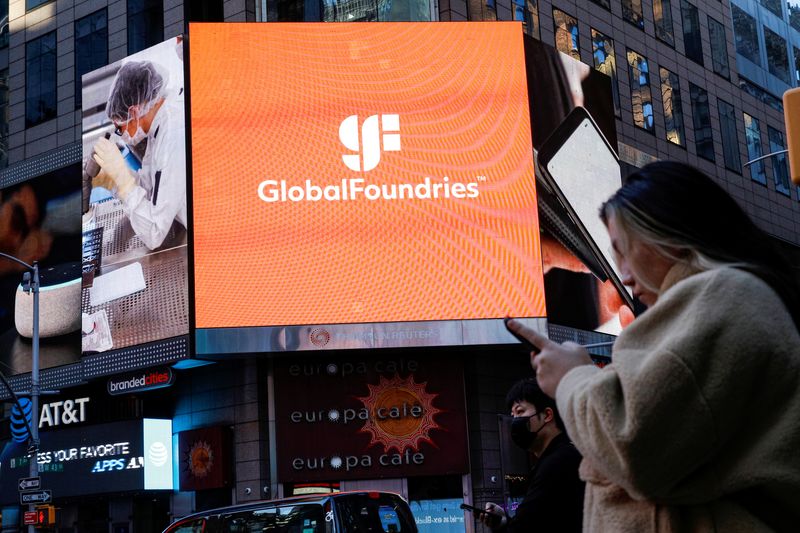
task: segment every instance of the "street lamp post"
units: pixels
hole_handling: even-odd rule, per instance
[[[25,282],[30,282],[29,287],[24,289],[32,291],[33,295],[32,357],[31,376],[31,388],[30,393],[31,397],[32,419],[30,426],[31,439],[32,443],[31,448],[32,452],[29,461],[29,477],[38,477],[39,473],[38,466],[39,430],[39,398],[40,394],[39,367],[39,269],[37,261],[31,265],[13,256],[0,252],[0,256],[13,261],[25,267],[27,271],[24,277]],[[28,525],[28,533],[35,533],[35,525]],[[29,511],[35,511],[35,504],[29,504]]]

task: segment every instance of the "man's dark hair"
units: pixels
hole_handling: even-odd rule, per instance
[[[525,401],[535,406],[537,413],[542,412],[548,407],[552,409],[556,425],[561,431],[565,431],[565,427],[557,409],[555,401],[543,392],[534,378],[526,378],[517,382],[511,387],[506,396],[506,401],[507,411],[511,411],[514,404],[521,401]]]

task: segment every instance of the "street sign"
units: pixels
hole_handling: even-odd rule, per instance
[[[51,490],[40,490],[40,491],[20,493],[20,503],[23,505],[29,504],[44,503],[50,502],[52,498],[52,494]]]
[[[18,485],[18,491],[26,491],[33,490],[41,488],[41,477],[30,477],[28,478],[19,478]]]
[[[24,514],[24,519],[23,521],[24,525],[38,525],[38,511],[25,511]]]

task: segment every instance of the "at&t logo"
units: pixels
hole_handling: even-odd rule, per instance
[[[346,165],[350,170],[367,172],[375,168],[379,163],[382,151],[400,151],[399,114],[385,114],[383,115],[373,115],[366,118],[359,130],[358,115],[348,116],[341,124],[339,130],[339,138],[347,149],[360,153],[354,154],[346,154],[341,157]],[[359,131],[362,135],[359,140]],[[381,150],[381,140],[383,145]]]

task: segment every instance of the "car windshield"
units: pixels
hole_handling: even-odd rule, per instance
[[[369,493],[345,495],[334,498],[339,519],[343,527],[343,531],[357,531],[361,533],[417,533],[417,528],[408,508],[398,496],[389,494]]]
[[[222,521],[222,531],[226,533],[260,533],[264,532],[277,533],[325,533],[325,518],[321,504],[300,504],[298,505],[286,506],[235,513],[225,516]]]

